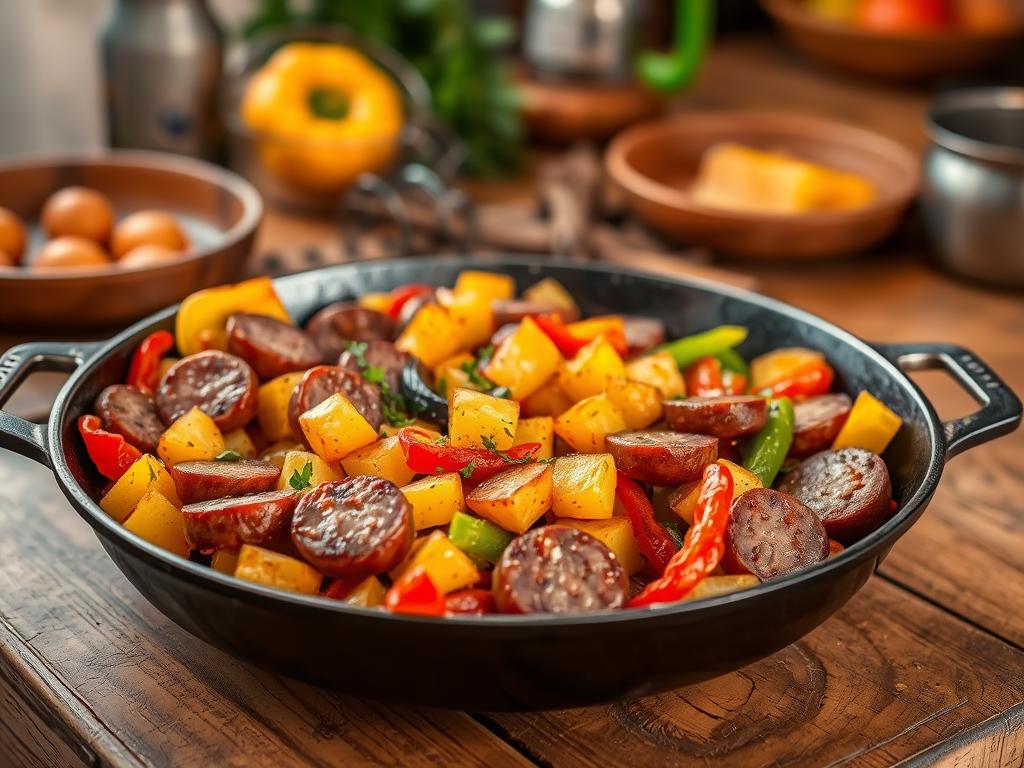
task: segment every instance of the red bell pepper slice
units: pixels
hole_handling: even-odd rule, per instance
[[[571,329],[567,326],[561,316],[556,314],[540,314],[532,316],[534,321],[551,340],[565,358],[572,358],[597,336],[587,338],[574,334]],[[624,334],[620,332],[606,330],[601,333],[617,352],[621,355],[625,355],[629,349]]]
[[[534,442],[521,444],[501,452],[480,448],[459,448],[432,442],[427,432],[409,427],[399,430],[398,437],[408,467],[418,473],[432,474],[458,472],[468,481],[478,483],[516,464],[528,462],[540,448],[540,444]]]
[[[391,612],[417,615],[436,616],[444,615],[446,608],[445,596],[435,585],[424,567],[420,565],[410,569],[400,577],[386,593],[385,606]]]
[[[468,588],[451,593],[445,598],[446,613],[450,615],[482,615],[495,612],[495,605],[492,592],[486,589]]]
[[[663,526],[655,519],[653,506],[641,487],[621,471],[617,470],[616,498],[624,509],[630,521],[640,552],[647,561],[647,573],[653,578],[661,576],[676,550],[672,538]]]
[[[786,377],[775,382],[761,390],[760,394],[767,397],[781,397],[798,398],[824,394],[830,391],[834,377],[834,371],[828,363],[822,360],[816,360],[796,369]]]
[[[323,595],[329,598],[339,600],[344,600],[362,583],[362,579],[354,579],[334,578],[324,591]]]
[[[118,480],[142,454],[138,449],[126,442],[123,436],[104,430],[101,419],[94,415],[82,415],[77,422],[88,454],[100,473],[111,480]]]
[[[698,360],[688,367],[684,373],[685,388],[687,396],[700,397],[716,397],[726,395],[740,395],[745,394],[747,387],[747,378],[741,373],[723,369],[720,360],[715,357],[705,357]]]
[[[387,310],[387,314],[393,319],[397,319],[406,303],[417,297],[426,295],[435,291],[434,287],[426,284],[410,284],[397,287],[391,291],[391,298],[392,302]]]
[[[154,393],[158,385],[159,364],[164,355],[174,346],[175,342],[173,335],[164,329],[153,333],[143,339],[134,351],[125,383],[149,394]]]
[[[686,532],[682,548],[673,555],[661,577],[647,584],[643,590],[628,602],[628,607],[643,607],[658,603],[671,603],[681,599],[716,568],[724,552],[726,527],[728,523],[734,488],[733,477],[727,468],[713,462],[705,468],[701,483],[701,490],[694,511],[694,525]]]

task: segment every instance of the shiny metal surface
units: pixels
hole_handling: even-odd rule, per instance
[[[638,0],[531,0],[527,10],[524,39],[524,55],[529,65],[541,76],[581,77],[604,82],[622,82],[630,80],[639,16]]]

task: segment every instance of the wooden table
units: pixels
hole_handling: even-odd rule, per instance
[[[348,698],[259,671],[203,644],[162,617],[130,587],[59,493],[46,470],[16,455],[0,455],[0,755],[0,765],[210,765],[214,766],[373,765],[546,765],[883,766],[899,762],[1006,768],[1024,765],[1024,432],[955,459],[926,515],[896,546],[874,579],[838,614],[795,645],[736,673],[660,696],[608,707],[537,714],[464,713],[408,709]],[[1024,390],[1024,302],[1019,295],[982,291],[929,271],[918,255],[895,246],[858,260],[811,268],[753,268],[766,292],[822,315],[873,341],[954,341],[976,350],[1019,391]],[[683,104],[806,108],[875,127],[915,147],[923,146],[919,123],[924,94],[820,74],[763,39],[725,42],[712,56],[704,80]],[[271,215],[262,246],[318,242],[332,236],[330,228]],[[946,418],[968,411],[972,404],[952,383],[937,374],[919,379]]]

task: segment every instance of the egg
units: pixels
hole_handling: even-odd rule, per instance
[[[119,259],[138,246],[150,244],[161,245],[173,250],[182,251],[188,247],[188,239],[174,217],[162,211],[146,210],[131,214],[118,223],[114,228],[111,240],[111,252],[115,259]]]
[[[94,241],[87,238],[75,236],[62,236],[49,241],[38,251],[31,265],[33,269],[41,271],[49,271],[53,270],[110,266],[110,261],[105,251]]]
[[[125,268],[156,267],[177,260],[183,253],[160,244],[150,243],[137,246],[129,251],[117,261],[118,266]]]
[[[102,194],[86,187],[66,187],[51,195],[44,205],[41,218],[43,228],[50,237],[76,236],[88,239],[98,243],[105,243],[110,234],[114,219],[114,213],[110,201]]]
[[[17,260],[7,252],[3,250],[0,250],[0,268],[17,267]]]
[[[16,265],[22,257],[26,240],[26,233],[24,225],[20,218],[13,211],[0,206],[0,250]]]

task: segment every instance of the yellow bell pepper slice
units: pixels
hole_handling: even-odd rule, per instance
[[[832,445],[833,451],[849,447],[858,447],[879,454],[883,453],[902,425],[902,419],[882,402],[866,391],[862,391],[857,397],[846,421]]]
[[[269,316],[290,324],[291,319],[276,293],[270,277],[258,277],[235,284],[201,290],[186,297],[179,308],[176,318],[175,335],[178,351],[183,357],[207,349],[225,350],[227,346],[225,324],[230,315],[241,312]]]

